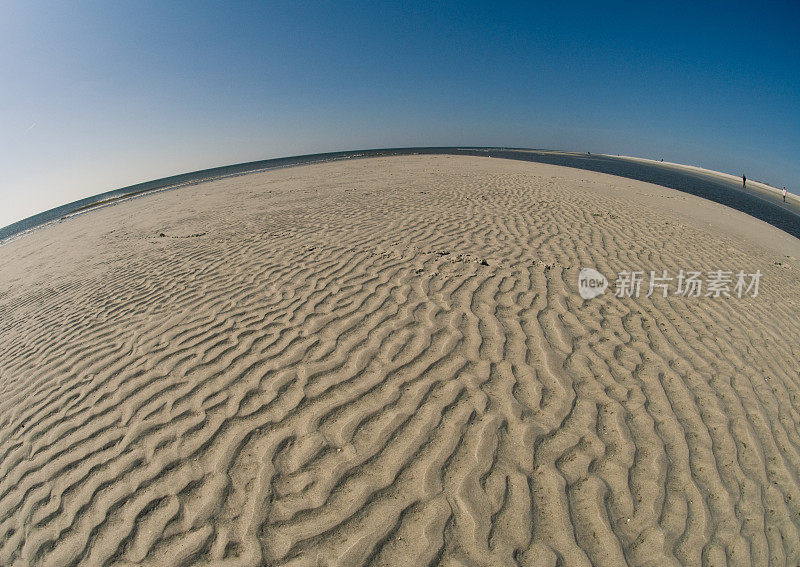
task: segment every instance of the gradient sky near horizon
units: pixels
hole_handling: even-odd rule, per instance
[[[800,190],[800,4],[792,2],[597,3],[486,3],[224,2],[9,2],[0,6],[0,226],[89,195],[169,175],[247,161],[316,152],[382,147],[456,145],[513,146],[642,156],[707,167]]]

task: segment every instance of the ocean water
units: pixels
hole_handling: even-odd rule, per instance
[[[717,202],[760,219],[800,239],[800,216],[769,200],[741,190],[738,182],[711,177],[698,172],[682,171],[655,164],[637,162],[609,156],[495,147],[420,147],[407,148],[359,150],[287,157],[257,161],[214,168],[168,177],[113,190],[57,207],[22,220],[0,229],[0,243],[15,238],[39,227],[85,211],[103,202],[159,190],[181,187],[210,180],[291,166],[368,157],[423,154],[440,155],[472,155],[544,163],[594,171],[661,185]]]

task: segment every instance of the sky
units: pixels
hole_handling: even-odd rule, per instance
[[[9,0],[0,3],[0,227],[85,196],[183,172],[261,159],[338,150],[416,146],[507,146],[640,156],[706,167],[800,191],[800,10],[798,2],[526,2],[522,3],[304,2],[36,2]]]

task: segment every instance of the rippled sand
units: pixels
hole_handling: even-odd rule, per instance
[[[800,241],[742,213],[675,191],[631,180],[555,166],[474,157],[410,156],[354,160],[253,174],[145,196],[88,212],[0,246],[0,565],[363,564],[534,565],[797,564],[800,555]],[[580,267],[594,267],[612,278],[619,270],[762,270],[758,298],[604,297],[583,301],[576,290]]]

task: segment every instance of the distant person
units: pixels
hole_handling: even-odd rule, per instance
[[[742,177],[743,183],[743,190],[746,190],[746,177],[743,173]]]
[[[787,202],[786,201],[787,190],[786,187],[783,187],[782,194],[783,198],[783,202]]]

